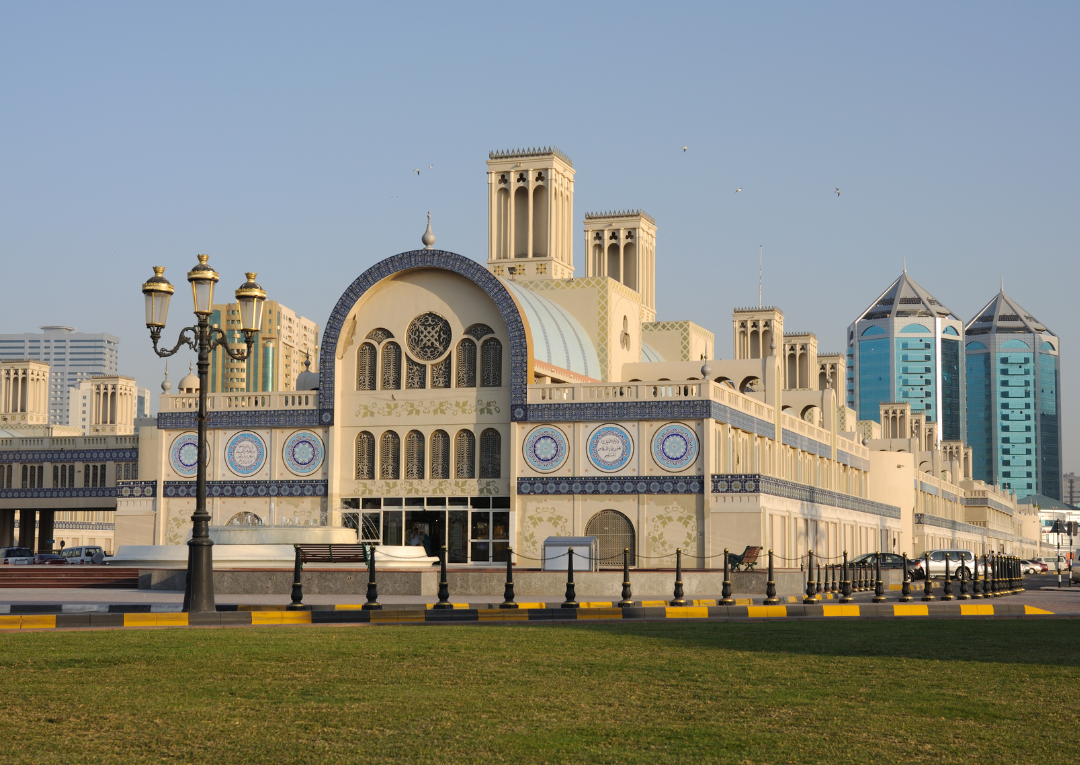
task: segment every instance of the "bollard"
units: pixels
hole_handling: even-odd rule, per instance
[[[972,588],[971,599],[980,599],[983,597],[981,593],[981,585],[979,575],[979,557],[976,553],[974,556],[974,571],[972,581]]]
[[[184,596],[182,606],[182,612],[186,613],[190,611],[191,593],[191,573],[193,569],[192,559],[193,555],[192,548],[189,544],[188,549],[188,557],[185,581]]]
[[[1023,573],[1022,566],[1021,568],[1018,557],[1015,564],[1018,580],[1018,592],[1025,592]],[[1069,582],[1071,587],[1072,580],[1070,575]]]
[[[880,549],[875,556],[875,577],[874,597],[871,602],[878,603],[882,603],[886,601],[883,582],[881,578],[881,567],[880,569],[881,556]]]
[[[1010,594],[1016,594],[1019,590],[1016,573],[1016,560],[1015,556],[1009,556],[1008,560],[1010,576]]]
[[[822,587],[822,570],[820,560],[817,563],[816,586],[816,590],[815,588],[816,595],[820,596],[823,590]],[[820,597],[817,599],[820,600]]]
[[[768,564],[768,579],[766,589],[766,598],[763,604],[770,605],[774,605],[779,604],[779,600],[776,595],[776,590],[774,578],[774,567],[773,552],[770,548],[768,555],[769,555]]]
[[[902,555],[903,559],[903,574],[901,594],[899,601],[904,603],[909,602],[913,599],[911,593],[911,582],[907,554],[905,551]]]
[[[819,601],[815,596],[816,590],[814,579],[813,556],[813,550],[808,550],[807,566],[808,576],[806,588],[806,595],[803,600],[803,604],[812,604]]]
[[[870,589],[869,578],[870,580],[868,564],[864,561],[861,566],[861,591],[867,591]]]
[[[841,591],[842,595],[838,602],[845,603],[850,603],[854,599],[851,597],[852,589],[851,581],[848,577],[848,570],[847,551],[843,551],[843,561],[842,565],[843,577],[843,581],[841,587]]]
[[[932,585],[929,567],[929,554],[927,551],[924,555],[924,571],[925,575],[924,588],[924,593],[921,600],[925,602],[931,602],[937,599],[935,597],[932,593]]]
[[[961,554],[960,569],[960,593],[956,600],[968,600],[972,598],[968,593],[967,571],[963,554]]]
[[[731,596],[732,592],[731,584],[729,576],[729,552],[727,547],[724,551],[724,574],[722,586],[722,597],[720,604],[726,606],[734,605],[734,601]]]
[[[945,578],[944,580],[942,601],[951,601],[955,600],[952,590],[952,582],[950,570],[950,560],[949,553],[945,552]]]
[[[985,579],[984,584],[984,597],[989,598],[996,597],[996,589],[995,572],[993,569],[992,555],[984,554]]]
[[[620,607],[629,607],[633,606],[631,587],[629,579],[629,549],[624,547],[624,556],[622,592],[622,598],[618,605]]]
[[[362,606],[362,610],[382,610],[382,605],[378,603],[378,596],[375,571],[375,553],[374,546],[372,546],[368,559],[369,579],[367,589],[367,602]]]
[[[674,596],[670,603],[671,606],[685,606],[686,602],[684,598],[683,584],[681,576],[682,576],[681,555],[682,555],[681,548],[677,548],[676,555],[676,578],[674,588]]]
[[[449,591],[447,579],[446,558],[446,547],[442,546],[440,553],[440,579],[438,593],[438,602],[432,607],[437,610],[453,609],[453,605],[449,600]]]
[[[568,548],[568,556],[567,583],[565,596],[566,600],[561,605],[562,608],[579,608],[580,604],[576,600],[576,593],[573,576],[573,547]]]
[[[504,589],[504,600],[499,607],[501,609],[516,609],[520,607],[514,601],[515,596],[512,575],[512,560],[513,552],[512,548],[508,547],[507,552],[507,560],[506,581]]]
[[[839,592],[838,581],[838,571],[839,565],[834,563],[831,567],[832,569],[832,581],[830,593],[836,594]]]
[[[303,610],[302,602],[303,596],[301,580],[302,563],[301,558],[301,551],[299,545],[294,545],[295,554],[294,571],[294,581],[292,587],[291,598],[291,602],[286,608],[286,610]]]

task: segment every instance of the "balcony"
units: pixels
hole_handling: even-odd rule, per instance
[[[210,411],[304,409],[318,409],[318,391],[284,392],[248,393],[213,393],[207,395],[207,406]],[[171,394],[160,396],[161,412],[176,412],[197,411],[199,394]]]

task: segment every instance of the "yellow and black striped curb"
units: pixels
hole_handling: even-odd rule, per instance
[[[404,623],[533,622],[607,620],[827,617],[915,617],[1053,615],[1049,611],[1021,604],[913,604],[725,606],[655,606],[619,608],[604,607],[572,609],[555,608],[481,609],[456,608],[443,610],[425,609],[363,610],[358,607],[327,610],[243,610],[192,614],[177,612],[151,613],[79,613],[0,615],[0,630],[73,628],[216,626],[289,624]]]

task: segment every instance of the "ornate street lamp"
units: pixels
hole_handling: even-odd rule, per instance
[[[247,280],[235,293],[240,306],[241,323],[247,349],[234,349],[228,345],[226,333],[217,327],[210,327],[209,318],[212,312],[214,286],[221,278],[208,264],[208,255],[199,254],[199,263],[186,275],[192,289],[197,324],[181,330],[178,342],[171,350],[158,349],[158,343],[166,321],[169,304],[174,288],[163,275],[166,268],[159,266],[153,267],[155,275],[141,286],[146,305],[146,324],[150,331],[155,352],[161,357],[170,357],[185,344],[198,354],[199,398],[197,414],[198,431],[197,454],[196,508],[192,517],[193,533],[189,545],[190,612],[214,612],[216,608],[213,584],[212,559],[212,541],[209,536],[209,522],[211,517],[206,508],[206,443],[208,375],[210,354],[217,347],[221,346],[232,359],[246,362],[261,326],[263,305],[267,294],[255,281],[255,272],[246,273]]]

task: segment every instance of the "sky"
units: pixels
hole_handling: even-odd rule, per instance
[[[429,209],[439,248],[486,260],[486,160],[489,150],[555,145],[572,157],[575,169],[575,264],[584,273],[582,222],[586,211],[641,207],[657,219],[657,319],[690,319],[716,332],[716,356],[731,357],[731,308],[757,304],[759,244],[764,250],[764,304],[782,307],[787,329],[817,332],[821,352],[844,350],[845,329],[906,267],[913,278],[967,322],[997,293],[1000,285],[1063,340],[1064,468],[1080,471],[1077,331],[1080,81],[1080,5],[1073,3],[544,3],[3,3],[0,8],[0,332],[23,332],[54,323],[120,336],[120,370],[157,392],[165,365],[151,350],[139,287],[157,264],[180,286],[197,253],[208,253],[229,296],[252,269],[270,296],[322,325],[353,278],[386,256],[419,247]],[[188,292],[176,290],[165,339],[191,320]],[[171,363],[174,384],[190,361],[182,355]]]

